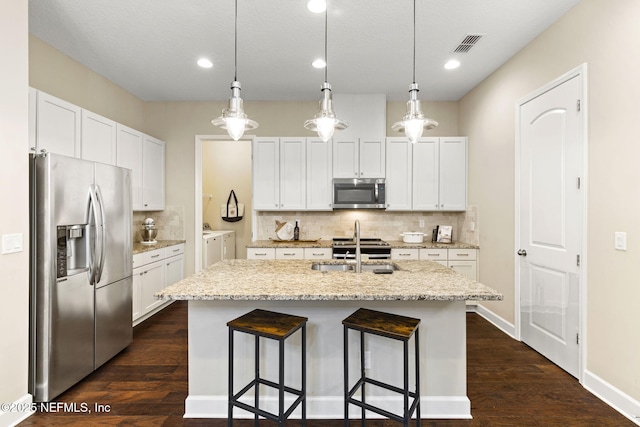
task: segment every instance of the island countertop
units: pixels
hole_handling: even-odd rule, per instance
[[[453,301],[460,300],[503,300],[501,294],[485,285],[432,261],[392,261],[401,269],[390,274],[375,274],[371,272],[356,273],[335,271],[323,272],[311,269],[312,260],[253,260],[236,259],[221,261],[155,294],[157,298],[165,300],[323,300],[331,301],[378,300],[412,301],[419,300]],[[328,260],[321,263],[343,263]],[[369,260],[367,264],[384,263]]]

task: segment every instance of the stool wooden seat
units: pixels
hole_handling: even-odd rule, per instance
[[[254,425],[258,426],[258,420],[260,416],[277,422],[280,427],[284,422],[298,406],[302,404],[302,426],[306,426],[306,325],[308,318],[257,309],[226,323],[229,328],[229,379],[228,402],[228,427],[233,426],[233,408],[238,407],[254,414]],[[234,331],[255,335],[255,374],[254,379],[237,393],[234,393],[233,377],[234,373]],[[302,334],[301,387],[296,389],[285,385],[284,380],[284,343],[286,339],[300,329]],[[260,377],[260,337],[279,341],[279,375],[278,382],[270,381]],[[277,415],[259,408],[259,388],[260,384],[275,388],[279,391],[278,402],[279,411]],[[249,405],[239,400],[245,393],[254,388],[254,405]],[[287,410],[284,409],[284,392],[298,396]]]
[[[414,411],[416,415],[416,425],[420,426],[419,338],[419,319],[367,309],[361,308],[342,321],[344,329],[344,392],[345,396],[344,409],[345,413],[344,422],[345,427],[349,425],[349,417],[348,413],[349,403],[360,407],[362,411],[362,426],[365,426],[365,411],[369,410],[396,421],[402,422],[404,426],[408,426]],[[387,384],[366,376],[364,367],[365,337],[366,333],[401,341],[403,345],[403,380],[404,384],[402,388]],[[365,384],[371,384],[404,395],[403,413],[401,416],[366,403]],[[349,328],[360,332],[360,377],[353,387],[349,388],[349,369],[348,332]],[[409,391],[409,353],[408,348],[409,340],[414,335],[415,359],[415,391]],[[357,400],[354,395],[361,388],[361,400]]]

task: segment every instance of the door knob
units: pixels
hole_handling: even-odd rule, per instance
[[[521,249],[517,251],[517,254],[520,256],[527,256],[527,254],[526,250],[522,249]]]

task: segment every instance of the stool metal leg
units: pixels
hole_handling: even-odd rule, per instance
[[[409,404],[409,374],[408,345],[408,340],[403,341],[403,346],[404,382],[404,403],[403,426],[408,427],[410,419]]]
[[[259,336],[257,335],[255,336],[254,357],[255,387],[254,400],[254,406],[257,410],[259,407],[259,389],[260,367],[259,363],[260,347]],[[254,427],[258,427],[259,423],[259,417],[257,413],[254,413]]]
[[[229,368],[228,377],[228,427],[232,427],[233,423],[233,401],[232,403],[233,395],[233,373],[234,369],[233,358],[234,351],[233,350],[233,329],[229,328],[229,361],[228,370]]]
[[[420,373],[419,342],[419,330],[420,329],[416,328],[414,337],[415,353],[415,376],[416,374],[415,385],[416,389],[415,393],[417,401],[416,410],[416,426],[419,427],[421,426],[421,420],[420,403],[421,399],[420,394]]]
[[[344,427],[348,427],[349,423],[349,409],[348,396],[349,390],[348,379],[349,381],[348,366],[348,328],[345,326],[343,326],[343,355],[344,391]]]
[[[282,427],[285,421],[284,418],[284,356],[284,340],[280,340],[279,343],[279,412],[278,417],[279,415],[278,425]]]
[[[361,400],[363,405],[361,408],[361,426],[365,427],[365,410],[364,406],[365,402],[365,389],[366,383],[364,382],[365,374],[365,347],[364,343],[365,335],[363,331],[360,331],[360,378],[362,379],[361,394]]]
[[[301,365],[302,371],[301,392],[303,396],[302,405],[302,427],[306,427],[306,323],[302,328],[302,348],[301,352],[302,354],[302,358]]]

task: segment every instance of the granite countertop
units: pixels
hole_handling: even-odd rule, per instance
[[[371,272],[356,273],[335,271],[323,272],[311,269],[312,260],[237,260],[221,261],[155,294],[158,299],[169,300],[325,300],[329,301],[346,300],[431,300],[443,301],[464,300],[502,300],[503,296],[487,286],[432,261],[393,261],[401,269],[390,274],[375,274]],[[326,260],[321,263],[333,264],[342,262]],[[365,264],[386,262],[370,261]]]
[[[292,240],[288,241],[260,240],[252,242],[245,247],[249,248],[290,248],[294,247],[305,248],[332,248],[332,239],[320,239],[316,241],[307,241],[303,240],[297,241]],[[391,248],[400,248],[404,249],[409,248],[464,249],[479,249],[478,245],[459,242],[449,243],[439,243],[428,241],[421,243],[405,243],[401,240],[384,240],[389,243]]]
[[[332,239],[319,239],[315,241],[311,240],[301,240],[297,241],[293,240],[287,241],[276,241],[271,239],[269,240],[259,240],[252,242],[245,247],[250,248],[290,248],[294,247],[299,248],[332,248]]]
[[[187,241],[183,240],[158,240],[156,244],[150,245],[146,245],[139,242],[133,242],[132,253],[134,255],[150,251],[180,244],[183,244]]]
[[[425,241],[421,243],[406,243],[401,240],[385,240],[390,244],[391,248],[400,248],[404,249],[411,248],[442,249],[479,249],[479,245],[465,243],[461,242],[447,243],[440,243],[428,241]]]

